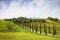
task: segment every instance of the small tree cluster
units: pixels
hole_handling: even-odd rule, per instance
[[[57,18],[48,17],[47,19],[53,21],[58,22],[60,20]]]

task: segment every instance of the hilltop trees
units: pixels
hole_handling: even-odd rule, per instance
[[[12,21],[16,23],[21,23],[21,24],[25,23],[36,22],[42,22],[42,23],[46,22],[46,19],[42,18],[29,18],[23,17],[19,17],[17,18],[9,19],[5,19],[3,20]],[[59,22],[60,22],[60,20],[57,18],[48,17],[47,19],[52,21]]]
[[[48,17],[47,19],[53,21],[58,22],[60,20],[57,18]]]
[[[12,21],[16,23],[17,25],[17,23],[22,24],[24,24],[34,22],[43,22],[41,23],[46,22],[46,20],[42,18],[40,19],[41,18],[37,18],[33,19],[35,18],[31,18],[21,17],[17,17],[19,18],[7,19],[3,19],[7,21]]]

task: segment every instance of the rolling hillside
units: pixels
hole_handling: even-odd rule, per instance
[[[8,21],[0,20],[0,31],[4,30],[2,31],[6,30],[4,31],[8,30],[7,32],[1,32],[0,33],[0,40],[59,40],[60,38],[58,37],[53,36],[55,37],[52,36],[48,36],[44,35],[40,34],[42,35],[35,33],[31,32],[25,29],[20,26],[17,25],[12,22]],[[6,25],[11,25],[9,27]],[[11,31],[15,31],[13,32],[11,32]],[[8,31],[10,31],[9,33]],[[16,32],[17,31],[19,32]]]
[[[25,29],[21,28],[21,26],[19,26],[12,22],[8,21],[0,20],[0,31],[4,32],[5,31],[23,31]]]

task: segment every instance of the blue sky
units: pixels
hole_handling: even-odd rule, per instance
[[[19,17],[21,16],[26,17],[31,17],[34,18],[32,17],[42,18],[40,17],[45,18],[50,16],[51,17],[55,17],[60,19],[60,0],[0,0],[0,19],[8,18]]]

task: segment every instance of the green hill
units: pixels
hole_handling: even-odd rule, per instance
[[[16,31],[14,32],[0,32],[0,40],[59,40],[60,38],[56,36],[49,36],[47,35],[48,36],[44,35],[40,34],[42,35],[35,33],[31,32],[25,29],[20,26],[17,25],[12,22],[8,21],[0,20],[0,31],[5,31],[3,30],[8,31]],[[19,32],[16,32],[17,31]]]
[[[24,29],[12,22],[8,21],[0,20],[0,31],[3,31],[1,32],[6,31],[24,31],[26,29]]]

